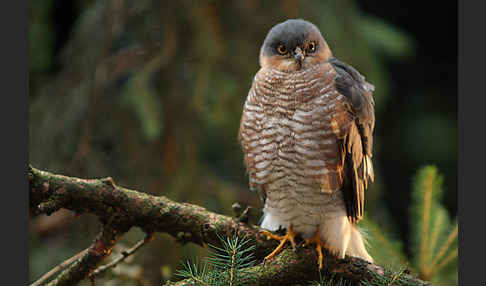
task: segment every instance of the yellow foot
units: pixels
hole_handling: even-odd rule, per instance
[[[323,242],[320,239],[319,235],[319,231],[316,231],[314,235],[309,239],[305,239],[305,242],[303,246],[305,246],[311,243],[315,243],[316,245],[316,250],[318,254],[318,261],[319,269],[321,270],[323,267],[323,260],[322,247],[324,247],[325,246]]]
[[[280,244],[273,251],[273,252],[268,255],[264,258],[264,263],[268,260],[272,259],[273,257],[281,251],[284,245],[287,241],[290,241],[293,249],[296,250],[295,238],[296,234],[294,231],[292,226],[290,226],[288,231],[287,232],[284,236],[278,236],[271,233],[270,232],[265,230],[262,234],[267,237],[267,240],[272,239],[279,240]]]

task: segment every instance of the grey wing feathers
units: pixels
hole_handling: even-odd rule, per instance
[[[347,134],[340,142],[344,158],[344,164],[343,168],[344,176],[344,197],[348,216],[352,222],[357,222],[362,218],[364,207],[364,191],[367,187],[368,183],[368,177],[372,182],[374,179],[374,174],[371,161],[373,140],[372,135],[375,123],[374,110],[374,102],[372,94],[374,90],[374,86],[366,81],[364,77],[352,67],[343,62],[333,58],[329,60],[336,72],[335,82],[335,86],[338,91],[347,98],[350,106],[350,112],[354,115],[355,119]]]
[[[371,84],[365,81],[365,77],[361,75],[358,71],[351,66],[333,57],[330,62],[337,73],[335,80],[335,84],[338,91],[349,99],[353,109],[359,117],[370,120],[372,115],[374,125],[374,100],[371,93],[374,91],[374,86]]]
[[[356,115],[358,127],[362,138],[365,154],[371,157],[372,155],[372,134],[375,122],[374,109],[374,100],[371,92],[374,91],[374,86],[366,81],[362,75],[351,66],[333,57],[330,61],[337,73],[335,80],[336,89],[348,99],[352,108],[352,112]]]

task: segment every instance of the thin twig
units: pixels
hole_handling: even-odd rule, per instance
[[[33,283],[29,285],[32,286],[38,286],[45,282],[47,280],[54,274],[63,269],[69,265],[73,262],[81,257],[86,253],[89,248],[83,250],[77,254],[61,263],[49,271],[36,281]]]
[[[53,280],[48,283],[47,286],[68,286],[75,285],[80,281],[88,277],[89,273],[91,273],[103,259],[110,255],[114,246],[122,235],[129,230],[129,228],[118,225],[103,224],[101,231],[94,240],[84,255],[67,267]]]
[[[115,259],[109,263],[101,266],[94,270],[89,276],[90,279],[94,279],[94,277],[99,275],[107,270],[107,269],[115,267],[118,264],[124,260],[129,256],[135,252],[141,247],[153,239],[154,236],[152,232],[143,239],[138,242],[131,248],[127,250],[122,251],[120,256]]]

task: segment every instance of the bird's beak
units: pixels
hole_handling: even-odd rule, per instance
[[[299,64],[299,67],[303,66],[302,65],[302,63],[304,59],[304,54],[301,48],[299,47],[298,46],[295,50],[294,55],[295,58]]]

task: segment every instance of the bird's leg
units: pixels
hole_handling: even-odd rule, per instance
[[[309,239],[305,239],[305,242],[303,246],[305,246],[311,243],[315,243],[316,245],[316,249],[318,256],[318,261],[319,269],[321,270],[323,267],[323,258],[322,247],[326,246],[325,245],[321,240],[320,238],[319,231],[316,231],[314,235]]]
[[[273,252],[268,255],[264,258],[264,262],[271,259],[277,254],[281,251],[284,245],[287,241],[290,241],[293,249],[296,250],[296,246],[295,241],[296,234],[293,229],[292,225],[291,225],[288,230],[286,234],[282,236],[277,236],[266,230],[263,233],[264,236],[266,236],[267,240],[272,239],[279,240],[280,244],[273,251]]]

